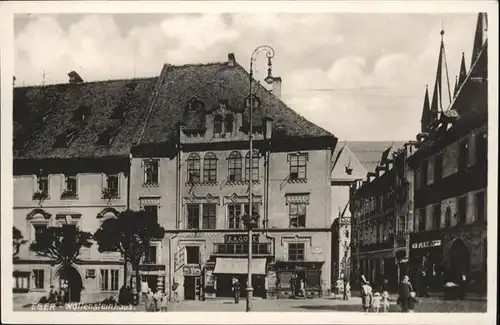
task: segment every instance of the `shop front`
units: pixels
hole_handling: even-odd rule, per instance
[[[216,279],[215,290],[217,297],[233,297],[233,279],[237,279],[240,287],[240,297],[246,297],[246,285],[248,277],[248,258],[231,258],[217,257],[213,273]],[[252,284],[254,291],[254,296],[265,298],[266,292],[265,288],[266,274],[266,258],[253,258],[251,262],[252,280]]]
[[[443,239],[441,238],[441,234],[434,232],[429,232],[425,233],[412,234],[410,241],[410,267],[409,274],[413,284],[420,293],[427,291],[442,291],[444,278],[443,259]]]
[[[321,270],[324,262],[290,262],[280,261],[275,263],[274,267],[276,276],[277,288],[277,294],[278,298],[292,298],[298,295],[300,287],[299,283],[302,279],[305,284],[306,295],[309,297],[317,297],[322,296],[321,277],[322,273]]]

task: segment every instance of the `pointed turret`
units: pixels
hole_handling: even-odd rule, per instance
[[[453,98],[455,98],[457,94],[459,87],[458,75],[457,77],[456,75],[454,90]]]
[[[459,80],[458,87],[460,87],[463,83],[465,80],[467,76],[467,71],[465,63],[465,57],[464,53],[462,53],[462,57],[460,69]]]
[[[426,87],[423,108],[422,112],[421,123],[421,132],[424,133],[428,131],[429,124],[431,120],[431,116],[429,100],[428,88],[427,84]]]
[[[478,16],[474,41],[474,45],[471,60],[471,67],[477,59],[482,48],[487,38],[487,14],[485,13],[479,13]]]
[[[436,74],[436,78],[434,88],[431,106],[430,109],[430,116],[431,123],[439,118],[439,113],[448,108],[451,101],[451,93],[448,76],[448,70],[446,60],[445,50],[443,37],[444,35],[444,30],[441,30],[440,34],[441,36],[441,41]],[[443,63],[445,70],[446,76],[446,80],[445,80],[447,88],[447,94],[445,93],[443,97]],[[446,102],[442,103],[444,99]]]

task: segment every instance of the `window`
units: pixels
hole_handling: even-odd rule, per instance
[[[149,248],[145,251],[144,258],[144,264],[157,264],[157,246],[153,245],[152,245],[148,247]]]
[[[187,229],[199,229],[200,209],[200,205],[198,204],[188,204],[187,207]]]
[[[210,152],[206,154],[205,154],[204,158],[203,167],[203,181],[206,182],[216,182],[217,180],[217,158],[215,154]]]
[[[49,178],[47,174],[45,174],[41,173],[41,174],[37,176],[37,191],[44,194],[48,195],[49,191]]]
[[[29,290],[29,279],[30,273],[28,272],[24,272],[14,271],[13,274],[13,288],[15,292],[16,290],[26,292]]]
[[[439,204],[437,204],[433,206],[433,229],[437,230],[440,229],[441,223],[441,205]]]
[[[216,229],[216,204],[203,204],[202,228],[203,229]]]
[[[88,278],[95,278],[96,274],[95,273],[95,269],[88,269],[87,268],[85,277]]]
[[[290,226],[291,228],[304,227],[306,226],[306,204],[304,203],[290,203],[289,206]]]
[[[228,159],[229,167],[229,181],[241,181],[242,179],[242,157],[240,153],[236,151],[234,151],[229,155]]]
[[[39,241],[39,235],[40,237],[47,228],[47,224],[33,224],[34,230],[34,239],[35,241]]]
[[[100,290],[103,291],[118,291],[118,282],[119,270],[115,270],[101,269],[100,272]]]
[[[241,204],[229,204],[228,207],[228,228],[231,229],[240,229],[242,228],[241,211]]]
[[[155,223],[158,223],[158,206],[156,205],[145,205],[144,208],[144,210],[147,214],[150,219],[151,217],[151,221]]]
[[[231,114],[227,114],[225,118],[225,132],[228,133],[233,133],[234,127],[234,116]]]
[[[434,182],[442,178],[442,167],[443,169],[442,163],[443,165],[442,158],[442,154],[440,153],[434,157]]]
[[[451,219],[452,217],[451,212],[451,208],[449,206],[446,208],[445,217],[445,227],[447,228],[451,227]]]
[[[475,219],[481,221],[486,220],[485,216],[486,208],[486,200],[485,193],[486,192],[482,191],[476,193],[474,198],[475,208]]]
[[[109,194],[110,198],[113,197],[118,197],[119,193],[119,178],[118,174],[107,174],[106,177],[106,187],[107,191]]]
[[[252,163],[252,180],[255,181],[259,179],[259,155],[258,151],[254,150],[253,152]],[[246,155],[245,160],[245,180],[250,180],[249,172],[250,170],[250,153],[249,151]]]
[[[475,139],[476,143],[476,163],[486,165],[488,157],[487,156],[487,136],[485,132],[481,132],[483,133],[478,134]]]
[[[157,185],[159,180],[158,173],[158,161],[156,160],[149,160],[144,162],[144,183],[147,185]]]
[[[291,261],[304,261],[305,259],[305,243],[288,243],[288,260]]]
[[[289,179],[292,180],[306,180],[307,154],[290,154],[289,157]]]
[[[44,289],[44,270],[42,269],[35,269],[33,270],[34,288],[37,289]]]
[[[466,220],[466,209],[467,205],[466,196],[462,196],[462,197],[457,198],[457,222],[459,225],[464,224],[465,224]]]
[[[191,153],[188,158],[187,161],[187,181],[190,183],[199,182],[200,180],[200,156],[196,153]]]
[[[427,186],[428,174],[428,162],[426,159],[422,164],[422,168],[420,172],[421,178],[420,186],[423,187]]]
[[[458,170],[461,171],[465,170],[467,168],[468,158],[468,145],[467,140],[468,139],[464,140],[459,143],[458,162]]]
[[[199,246],[186,246],[186,263],[189,264],[200,264],[200,251]]]
[[[222,132],[223,119],[222,116],[218,115],[216,115],[214,119],[214,134],[221,134]]]
[[[259,215],[260,205],[259,203],[253,202],[252,205],[252,214],[255,215]],[[249,214],[249,205],[250,204],[247,203],[243,204],[244,208],[244,214],[247,215]]]
[[[427,209],[423,208],[419,210],[419,223],[418,228],[420,232],[422,232],[426,230],[426,210]]]
[[[77,178],[76,174],[65,174],[65,185],[62,197],[72,197],[72,198],[77,196]]]

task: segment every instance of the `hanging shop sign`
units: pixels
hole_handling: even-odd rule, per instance
[[[225,243],[228,244],[239,244],[248,243],[249,239],[248,234],[232,234],[228,235],[225,235]],[[252,237],[252,242],[257,243],[258,243],[259,239],[259,238],[258,234],[253,234]]]
[[[184,276],[200,276],[201,274],[201,269],[199,265],[185,265],[183,268],[183,272]]]
[[[426,241],[414,243],[411,246],[412,249],[420,249],[425,248],[436,247],[441,246],[441,240],[433,240],[429,241]]]

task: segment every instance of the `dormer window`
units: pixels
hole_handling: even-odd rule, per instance
[[[111,146],[118,133],[119,128],[117,127],[108,127],[105,131],[100,134],[97,143],[98,145],[107,146]]]
[[[196,153],[191,153],[188,158],[187,161],[187,175],[188,179],[186,180],[190,183],[193,183],[200,182],[200,156]]]
[[[77,129],[69,129],[71,130],[67,130],[58,136],[57,136],[56,140],[53,146],[55,148],[67,148],[75,138],[77,131]]]
[[[218,115],[216,115],[214,119],[214,134],[221,134],[222,132],[223,120],[222,116]]]
[[[72,121],[74,122],[81,123],[86,122],[90,116],[90,109],[89,107],[85,105],[81,105],[78,109],[76,109],[73,113]]]
[[[234,116],[231,114],[227,114],[225,118],[225,132],[228,133],[233,133],[234,127]]]

